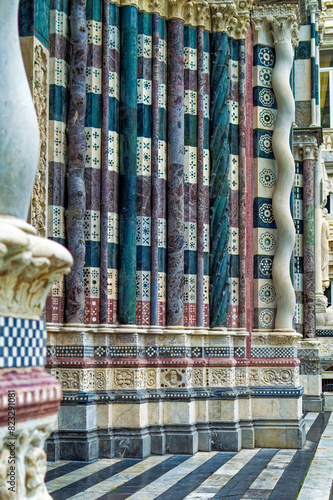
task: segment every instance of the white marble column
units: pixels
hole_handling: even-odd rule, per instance
[[[277,312],[275,322],[275,329],[292,329],[292,323],[295,307],[295,294],[290,275],[290,261],[295,241],[295,230],[290,207],[290,196],[293,184],[295,172],[294,160],[290,145],[290,134],[295,115],[295,106],[293,94],[290,85],[290,76],[293,63],[294,45],[298,29],[298,22],[297,9],[287,6],[277,11],[271,21],[272,31],[274,39],[276,60],[272,77],[272,84],[277,102],[278,110],[274,129],[272,142],[273,150],[278,167],[278,175],[273,197],[273,211],[278,233],[278,239],[273,264],[272,274],[277,298]]]

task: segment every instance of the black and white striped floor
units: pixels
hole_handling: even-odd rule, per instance
[[[46,483],[49,491],[54,500],[114,500],[126,499],[141,500],[176,500],[187,499],[191,500],[226,499],[239,500],[243,499],[280,500],[330,500],[333,476],[333,414],[327,413],[308,413],[305,418],[307,429],[307,442],[302,450],[288,449],[262,449],[242,450],[238,453],[230,452],[199,452],[193,456],[179,455],[152,456],[145,459],[102,459],[92,463],[62,461],[48,464]]]

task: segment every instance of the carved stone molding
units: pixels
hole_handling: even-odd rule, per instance
[[[193,27],[202,26],[207,30],[211,30],[211,15],[208,1],[202,0],[192,0],[187,2],[185,7],[184,18],[184,23]]]
[[[230,1],[218,2],[211,2],[212,30],[214,32],[226,32],[230,38],[237,39],[245,39],[247,35],[247,31],[250,21],[250,13],[252,6],[252,0],[228,0]]]
[[[274,44],[286,42],[292,43],[293,47],[298,46],[298,31],[300,22],[298,6],[293,4],[273,4],[262,6],[264,5],[255,6],[252,11],[251,18],[254,30],[258,31],[263,30],[270,30],[273,36]]]
[[[34,319],[39,319],[44,307],[47,295],[53,283],[64,273],[68,273],[73,261],[71,256],[67,249],[58,243],[29,234],[8,222],[13,219],[1,217],[0,223],[0,315]]]
[[[48,146],[48,56],[46,50],[39,44],[34,46],[33,65],[33,98],[39,125],[40,139],[40,152],[35,181],[32,194],[31,207],[31,223],[36,228],[38,236],[47,237],[47,202],[48,156],[47,152]]]

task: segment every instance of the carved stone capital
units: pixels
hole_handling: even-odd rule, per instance
[[[68,273],[73,262],[71,255],[67,249],[56,242],[38,237],[25,231],[11,223],[13,218],[0,217],[0,315],[34,319],[39,319],[44,307],[47,295],[55,280]]]
[[[292,43],[293,47],[298,46],[298,31],[300,22],[298,6],[291,4],[282,4],[276,5],[272,4],[263,6],[261,5],[254,7],[252,13],[251,17],[253,28],[257,31],[264,29],[270,30],[273,36],[274,45],[281,43]]]
[[[211,30],[211,17],[209,5],[208,1],[202,0],[192,0],[186,3],[184,15],[184,23],[193,27],[202,26],[207,30]]]
[[[226,32],[230,38],[237,39],[245,39],[247,35],[247,31],[250,21],[250,12],[252,8],[252,0],[228,0],[230,1],[218,2],[211,2],[212,28],[213,32]]]
[[[148,13],[157,13],[162,17],[167,17],[168,15],[168,2],[165,0],[143,0],[140,4],[140,10],[142,10]]]
[[[169,19],[184,19],[184,15],[186,0],[168,0],[168,15]]]
[[[303,160],[316,160],[318,156],[318,147],[322,141],[322,132],[321,128],[300,129],[296,128],[293,132],[293,147],[295,159],[302,161]]]

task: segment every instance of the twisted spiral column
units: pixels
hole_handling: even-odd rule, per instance
[[[277,18],[272,20],[272,31],[275,41],[276,61],[272,76],[272,85],[276,97],[278,109],[272,140],[272,146],[278,168],[278,177],[272,200],[274,216],[277,228],[278,238],[273,264],[272,273],[277,299],[277,312],[275,322],[275,330],[292,329],[292,323],[295,307],[295,295],[290,275],[290,261],[295,241],[295,230],[290,209],[290,195],[293,184],[295,171],[293,155],[290,146],[290,133],[295,113],[295,105],[290,83],[290,77],[293,61],[293,54],[292,35],[295,30],[297,18],[291,11],[290,16],[285,16],[281,19]]]
[[[210,195],[211,205],[211,218],[210,222],[211,240],[210,268],[211,284],[210,298],[211,326],[216,327],[226,325],[230,297],[229,288],[229,264],[230,258],[228,252],[229,221],[228,212],[228,195],[229,189],[228,184],[229,162],[229,115],[227,102],[229,93],[228,65],[230,56],[228,37],[226,33],[213,33],[211,47],[212,60],[211,75],[211,131],[210,143],[211,165]]]

